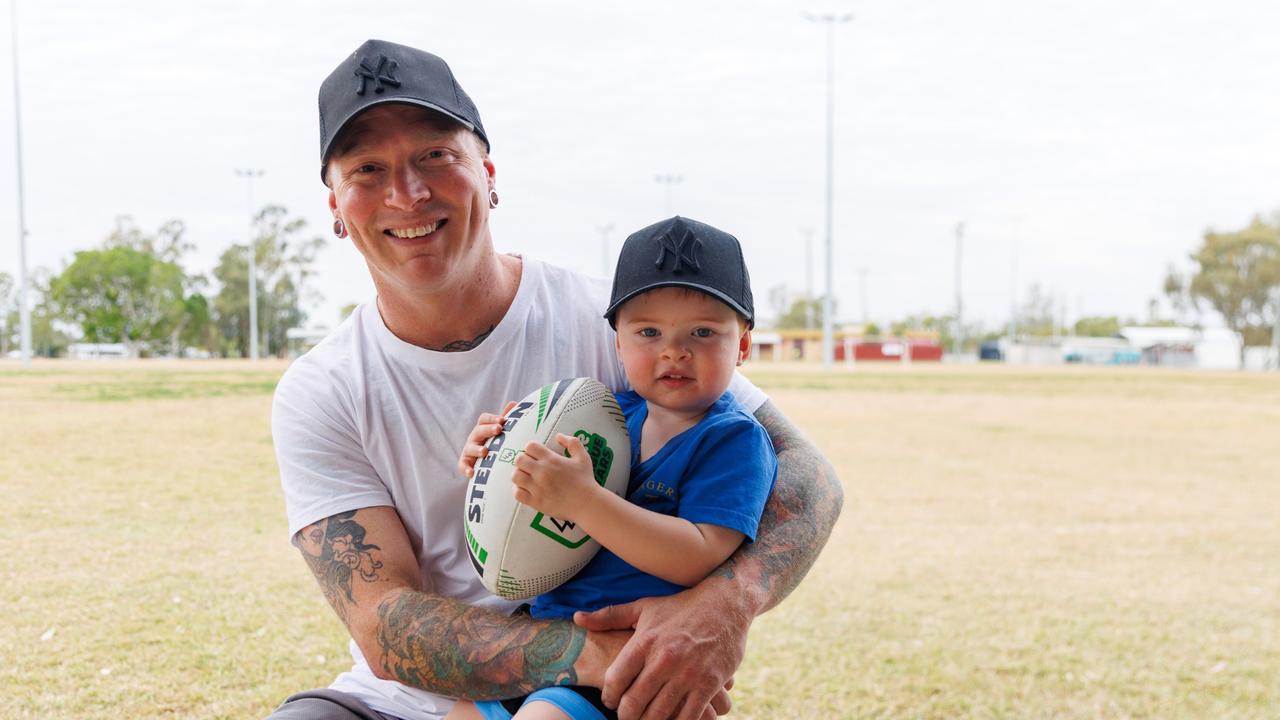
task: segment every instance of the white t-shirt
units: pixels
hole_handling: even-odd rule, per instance
[[[480,346],[465,352],[435,352],[404,342],[388,331],[373,302],[361,305],[326,339],[291,365],[276,388],[272,414],[272,433],[284,491],[290,538],[304,527],[338,513],[372,506],[394,506],[403,522],[420,568],[424,591],[507,612],[517,606],[486,592],[465,553],[463,523],[466,480],[456,469],[457,456],[479,413],[499,411],[503,405],[554,379],[592,376],[615,391],[630,389],[614,349],[614,333],[601,315],[608,304],[609,282],[524,258],[520,284],[509,311]],[[407,720],[437,720],[451,708],[453,699],[376,678],[352,640],[353,668],[337,677],[331,687],[358,696],[374,710]],[[739,374],[729,389],[750,413],[768,398]]]

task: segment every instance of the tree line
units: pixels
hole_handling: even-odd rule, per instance
[[[1007,336],[1014,328],[1019,336],[1047,336],[1073,334],[1079,336],[1116,336],[1125,325],[1201,325],[1205,311],[1217,312],[1227,327],[1241,335],[1244,347],[1271,345],[1280,305],[1280,210],[1267,219],[1256,215],[1244,229],[1226,232],[1205,231],[1200,247],[1188,255],[1192,266],[1184,272],[1170,265],[1160,293],[1149,300],[1147,318],[1111,316],[1080,317],[1068,327],[1053,297],[1036,284],[1031,285],[1013,314],[1014,327],[987,328],[978,323],[964,326],[963,349],[972,349],[981,342]],[[822,327],[822,300],[800,297],[776,306],[779,313],[778,328]],[[898,336],[909,330],[938,331],[944,346],[953,347],[955,314],[916,314],[890,324],[890,333]],[[1172,312],[1161,312],[1161,294]],[[870,327],[867,332],[878,335],[879,327]]]
[[[248,277],[247,244],[233,244],[222,253],[210,277],[190,272],[182,265],[193,248],[184,238],[185,224],[171,219],[152,232],[143,231],[129,216],[120,216],[99,248],[78,252],[58,275],[40,268],[31,275],[33,351],[46,358],[62,355],[72,341],[127,344],[138,356],[179,356],[191,348],[221,357],[246,357],[249,349]],[[1200,247],[1190,254],[1191,268],[1183,273],[1170,266],[1161,292],[1173,314],[1161,314],[1158,296],[1150,299],[1147,319],[1101,316],[1081,317],[1068,327],[1052,296],[1033,284],[1013,314],[1012,323],[996,329],[967,323],[957,344],[954,314],[915,314],[891,323],[888,332],[898,336],[910,330],[936,330],[945,346],[971,350],[982,342],[1009,335],[1014,328],[1019,336],[1083,335],[1112,337],[1125,325],[1200,325],[1203,312],[1215,311],[1229,328],[1240,334],[1246,347],[1270,345],[1280,306],[1280,211],[1267,218],[1256,215],[1244,229],[1226,232],[1205,231]],[[268,205],[254,216],[254,245],[258,279],[259,346],[265,354],[281,356],[288,352],[287,332],[306,323],[305,308],[322,299],[309,287],[317,254],[327,244],[321,236],[307,237],[305,219],[290,217],[284,206]],[[821,327],[823,307],[820,298],[788,298],[776,288],[769,294],[781,328]],[[14,278],[0,271],[0,358],[16,346],[19,328]]]
[[[195,246],[185,239],[186,227],[180,220],[171,220],[150,232],[139,227],[130,216],[121,216],[99,247],[76,252],[58,274],[40,267],[29,275],[33,353],[49,358],[64,355],[72,342],[125,344],[134,355],[180,357],[194,351],[220,357],[247,357],[249,350],[248,243],[232,244],[220,256],[209,276],[189,271],[184,265]],[[291,217],[283,206],[267,205],[253,217],[253,245],[256,262],[259,345],[264,354],[282,356],[288,352],[287,330],[302,326],[308,316],[303,308],[322,300],[309,286],[317,254],[327,244],[321,236],[307,236],[305,219]],[[0,271],[0,358],[16,346],[20,328],[14,278]]]

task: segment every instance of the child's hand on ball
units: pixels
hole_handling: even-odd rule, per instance
[[[462,449],[457,465],[458,469],[465,477],[470,478],[473,473],[475,463],[487,454],[487,442],[502,431],[505,423],[505,415],[518,404],[514,401],[510,401],[505,406],[501,413],[497,415],[486,413],[480,415],[475,426],[469,435]]]
[[[578,438],[558,433],[555,442],[564,449],[564,454],[532,441],[516,459],[516,471],[512,474],[513,490],[516,500],[541,512],[563,520],[578,520],[595,493],[604,489],[595,480],[590,456]]]

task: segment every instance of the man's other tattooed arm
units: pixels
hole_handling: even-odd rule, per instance
[[[294,539],[323,591],[378,677],[450,696],[481,699],[519,696],[548,685],[598,683],[608,659],[586,631],[565,621],[540,621],[525,617],[510,617],[417,590],[421,585],[417,562],[398,515],[391,507],[376,507],[338,514],[300,530]]]
[[[770,436],[778,457],[778,474],[774,489],[764,509],[755,542],[745,544],[711,575],[732,580],[751,601],[757,614],[776,606],[796,587],[812,565],[825,544],[839,515],[843,500],[843,488],[832,466],[818,449],[770,402],[766,402],[755,414]]]
[[[382,602],[377,609],[381,621],[377,638],[378,652],[375,671],[382,678],[456,697],[483,699],[515,697],[545,686],[580,684],[575,664],[584,648],[587,632],[566,621],[535,621],[525,616],[503,616],[453,600],[417,592],[400,592]]]

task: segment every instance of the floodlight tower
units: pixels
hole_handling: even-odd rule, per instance
[[[677,184],[681,183],[684,179],[682,175],[672,174],[660,174],[655,176],[655,181],[664,186],[665,190],[665,214],[669,217],[672,213],[672,187]]]
[[[609,224],[597,225],[596,228],[601,237],[602,253],[602,272],[605,277],[610,276],[609,259],[610,259],[608,235],[614,228],[614,224],[610,223]]]
[[[959,222],[955,229],[956,242],[955,265],[956,306],[955,327],[952,352],[958,355],[961,351],[963,346],[963,329],[962,314],[963,310],[962,293],[962,254],[964,227],[964,222]]]
[[[812,329],[813,325],[813,268],[812,245],[814,230],[813,228],[804,228],[802,232],[805,236],[806,268],[806,291],[805,314],[806,321],[805,328],[807,331]]]
[[[870,324],[869,315],[867,279],[869,268],[863,267],[858,270],[862,310],[862,320],[864,327]]]
[[[265,172],[261,169],[235,169],[236,175],[246,179],[247,197],[249,216],[248,264],[249,308],[250,356],[251,360],[257,360],[259,356],[257,304],[256,263],[256,244],[254,234],[254,226],[252,184],[254,178],[261,177]]]
[[[11,1],[12,64],[15,123],[17,212],[19,256],[19,288],[18,299],[20,318],[20,352],[23,368],[31,365],[32,349],[31,312],[29,302],[29,284],[26,245],[25,209],[23,187],[21,120],[19,89],[19,75],[16,0]]]
[[[1275,319],[1272,331],[1271,354],[1272,369],[1280,372],[1280,287],[1273,289]]]
[[[804,17],[811,22],[825,24],[827,31],[827,72],[826,76],[827,84],[826,191],[826,270],[825,274],[826,290],[823,301],[823,366],[825,370],[831,370],[833,365],[834,349],[832,328],[833,296],[832,268],[833,264],[832,238],[833,234],[833,152],[834,132],[833,128],[834,110],[833,106],[834,90],[834,65],[833,50],[835,25],[851,21],[854,16],[850,13],[840,15],[830,14],[816,15],[807,13]]]
[[[1017,295],[1018,251],[1018,241],[1016,235],[1012,242],[1011,251],[1010,308],[1009,340],[1011,347],[1017,340],[1017,330],[1018,318]]]

